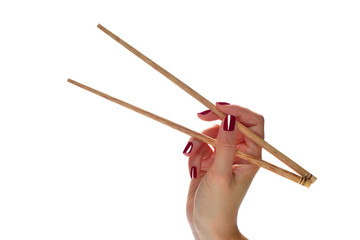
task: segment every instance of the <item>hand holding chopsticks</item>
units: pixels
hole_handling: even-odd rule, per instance
[[[300,176],[278,167],[263,160],[255,158],[247,154],[237,151],[237,156],[249,162],[257,165],[307,187],[316,181],[316,177],[311,174],[278,150],[272,146],[241,123],[240,122],[236,122],[238,129],[247,137],[276,157],[295,171],[300,174]],[[207,107],[222,119],[224,119],[226,115],[217,109],[216,106],[177,78],[150,59],[124,41],[104,27],[99,24],[98,27],[100,29],[130,51],[152,67],[178,86]],[[216,140],[175,123],[144,110],[94,89],[70,79],[68,79],[69,82],[96,94],[130,109],[153,119],[178,130],[187,134],[199,140],[214,146],[216,146]]]

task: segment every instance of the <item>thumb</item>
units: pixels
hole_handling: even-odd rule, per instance
[[[237,139],[236,118],[231,115],[227,115],[224,119],[220,128],[217,138],[216,151],[214,161],[209,171],[212,171],[215,176],[228,178],[232,179],[232,167],[234,158],[236,153],[237,145]]]

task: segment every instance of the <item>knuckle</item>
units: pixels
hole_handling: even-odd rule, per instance
[[[219,146],[224,149],[231,150],[236,150],[236,143],[232,141],[229,139],[222,139],[218,140],[218,146]]]
[[[261,125],[262,124],[263,125],[265,121],[265,119],[263,115],[259,114],[258,115],[258,119]]]

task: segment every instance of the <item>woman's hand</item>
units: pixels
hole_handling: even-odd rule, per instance
[[[184,154],[189,157],[189,171],[192,179],[189,188],[187,204],[187,217],[194,235],[196,239],[247,239],[241,235],[237,225],[237,214],[241,203],[254,177],[258,170],[257,166],[249,163],[234,156],[237,149],[253,156],[261,158],[261,148],[237,130],[235,119],[243,124],[259,136],[264,138],[264,119],[262,116],[242,107],[225,103],[217,103],[216,107],[227,115],[220,126],[217,125],[202,132],[205,134],[217,139],[217,146],[215,152],[206,144],[195,139],[191,138],[184,151]],[[220,119],[209,110],[198,114],[199,118],[206,121],[211,121]]]

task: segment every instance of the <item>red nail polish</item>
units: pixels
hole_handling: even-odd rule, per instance
[[[229,103],[225,102],[217,102],[217,104],[222,105],[231,105]]]
[[[224,120],[223,129],[226,131],[233,131],[235,128],[236,119],[235,117],[231,115],[227,115]]]
[[[194,165],[191,169],[191,173],[190,174],[192,179],[198,178],[197,177],[197,169]]]
[[[205,115],[211,112],[211,110],[206,110],[204,111],[199,113],[199,114],[204,115]]]
[[[185,148],[183,152],[184,154],[188,154],[192,151],[193,145],[193,143],[192,142],[188,142],[188,143]]]

